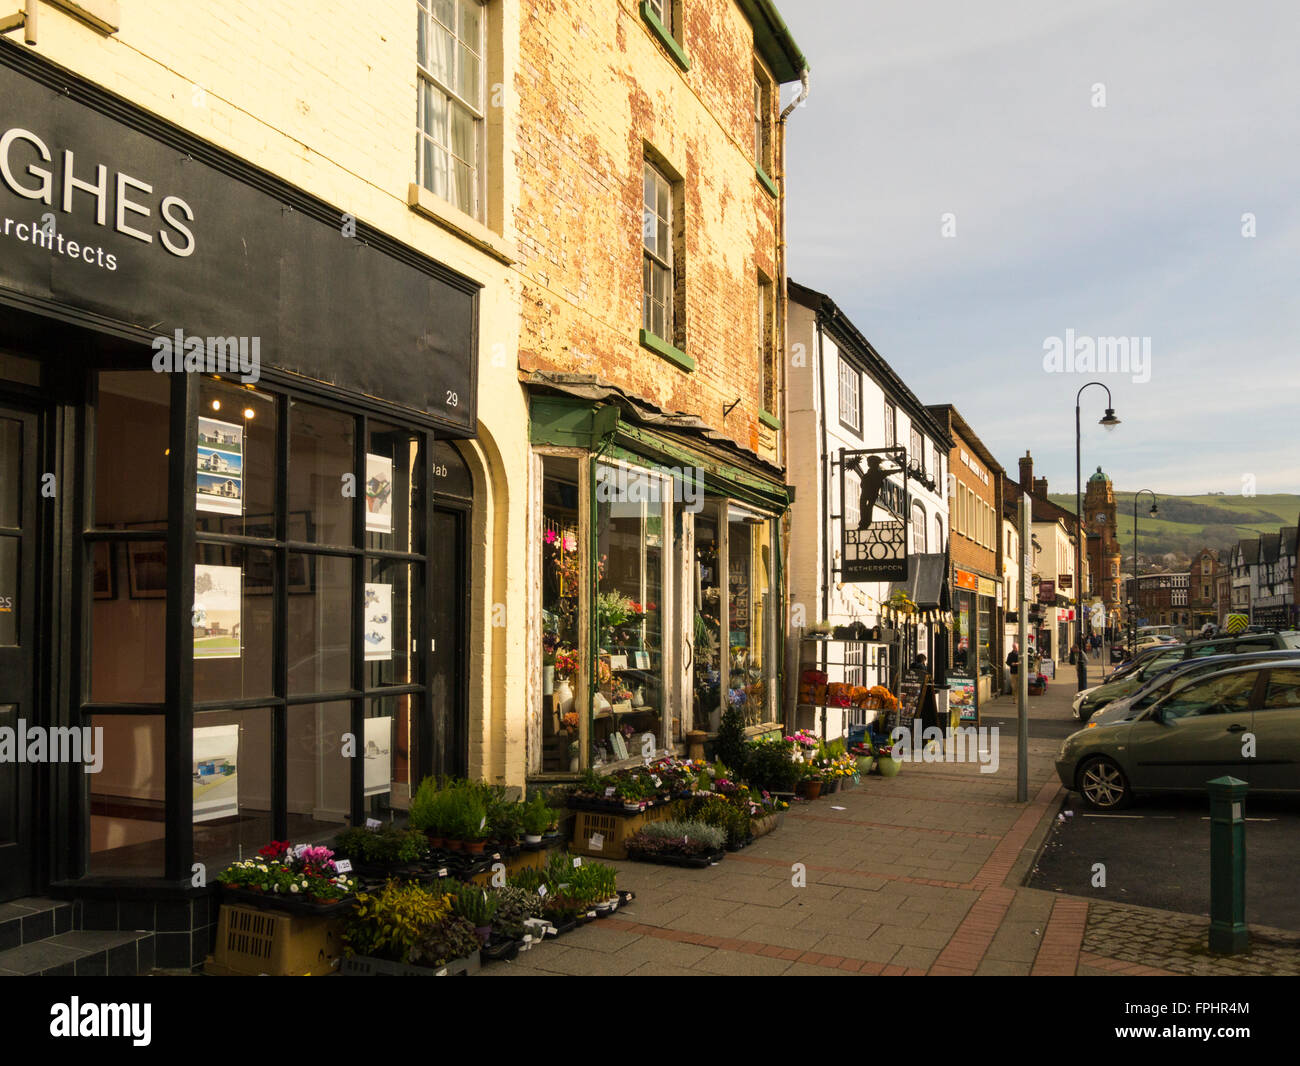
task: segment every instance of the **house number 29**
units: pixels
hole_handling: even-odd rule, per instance
[[[458,406],[458,394],[454,391],[448,390],[446,393],[446,405],[455,407]]]

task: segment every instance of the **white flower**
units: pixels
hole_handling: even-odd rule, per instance
[[[290,886],[291,892],[295,893],[299,892],[299,886],[295,884]]]

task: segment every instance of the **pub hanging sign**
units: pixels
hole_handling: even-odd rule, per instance
[[[908,573],[907,536],[908,495],[902,449],[888,448],[851,451],[842,450],[839,458],[842,504],[840,581],[847,582],[906,581]],[[858,508],[855,522],[847,504],[856,497]],[[897,475],[901,481],[890,480]]]

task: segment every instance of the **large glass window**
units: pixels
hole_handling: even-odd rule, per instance
[[[416,146],[418,183],[465,213],[482,220],[481,170],[484,121],[484,6],[476,0],[417,0],[417,51],[418,93]]]
[[[577,694],[583,687],[579,673],[582,644],[580,629],[583,571],[581,551],[586,543],[580,523],[580,462],[576,457],[543,456],[542,525],[540,551],[543,721],[544,751],[541,768],[546,772],[564,771],[577,766],[580,757]]]
[[[728,508],[728,566],[729,666],[727,700],[743,709],[747,727],[773,720],[775,703],[772,681],[775,641],[772,588],[774,583],[771,520],[733,505]]]
[[[663,608],[666,552],[665,542],[672,482],[637,467],[601,464],[597,466],[595,507],[597,574],[595,613],[598,661],[593,711],[593,741],[605,758],[616,761],[640,753],[648,735],[655,751],[662,746],[665,701]]]

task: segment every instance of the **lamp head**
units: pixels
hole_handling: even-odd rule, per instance
[[[1110,430],[1121,423],[1115,415],[1113,408],[1107,408],[1104,415],[1099,424]]]

